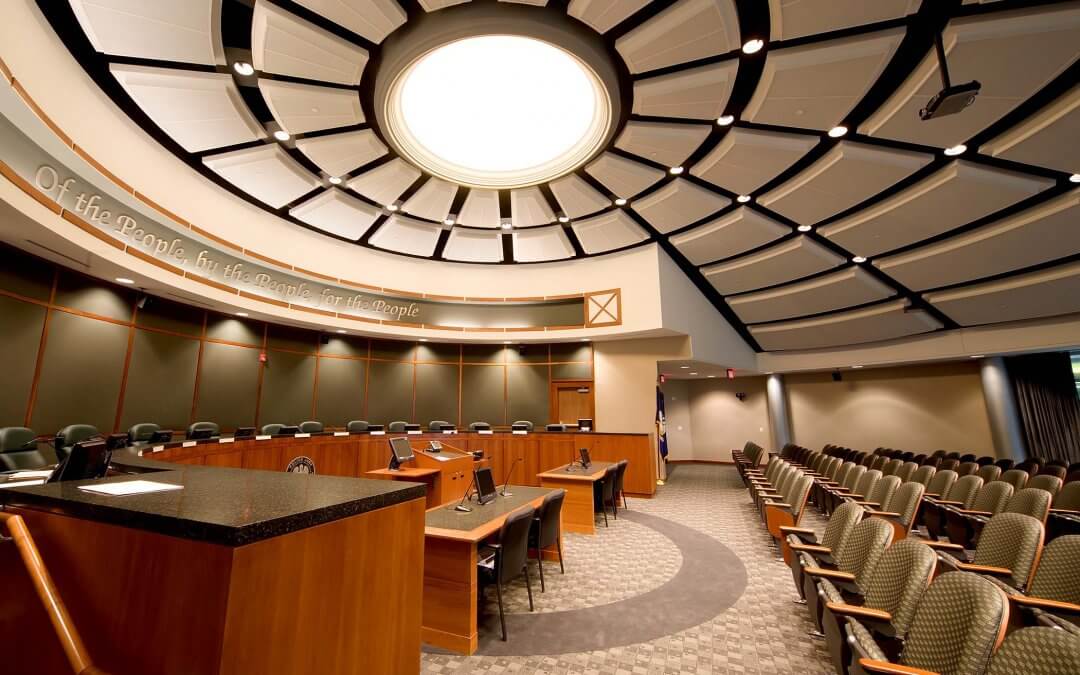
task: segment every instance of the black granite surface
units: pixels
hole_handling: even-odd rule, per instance
[[[426,496],[424,485],[417,483],[299,474],[254,470],[175,465],[122,454],[113,466],[141,471],[138,475],[120,475],[98,480],[66,482],[0,490],[0,503],[14,507],[24,507],[226,546],[240,546]],[[79,490],[80,485],[126,481],[139,479],[183,485],[185,489],[138,495],[116,496],[100,495]]]
[[[456,511],[453,504],[426,512],[425,526],[444,529],[466,531],[479,527],[497,517],[506,515],[529,502],[555,490],[546,488],[512,485],[508,489],[510,496],[497,495],[495,500],[484,505],[478,504],[474,498],[465,503],[472,509],[471,513]]]

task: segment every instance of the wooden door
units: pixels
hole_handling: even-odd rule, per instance
[[[551,400],[550,413],[551,423],[576,424],[578,419],[587,418],[591,420],[594,416],[593,382],[589,381],[558,381],[551,383]]]

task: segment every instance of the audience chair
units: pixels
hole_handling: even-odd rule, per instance
[[[473,432],[482,431],[491,431],[491,426],[489,423],[481,421],[475,421],[469,424],[469,431]]]
[[[990,456],[980,456],[976,461],[981,467],[990,465],[994,465],[995,458]]]
[[[127,433],[129,444],[144,443],[150,440],[154,433],[160,430],[160,426],[153,423],[137,423],[129,428]]]
[[[852,492],[860,479],[869,471],[879,471],[875,469],[868,470],[867,467],[860,465],[853,465],[845,475],[843,482],[838,486],[832,487],[826,486],[823,496],[824,500],[824,510],[828,515],[843,501],[842,494]]]
[[[958,468],[960,464],[959,459],[953,458],[943,458],[941,462],[938,466],[939,469],[953,470],[954,471]]]
[[[1000,467],[990,463],[981,466],[976,475],[983,479],[984,483],[989,483],[998,479],[1002,473]]]
[[[1080,576],[1077,572],[1080,567],[1080,535],[1071,535],[1058,538],[1046,545],[1039,559],[1030,584],[1025,594],[1005,584],[1001,584],[1009,598],[1013,611],[1013,625],[1035,625],[1058,626],[1065,624],[1080,626]]]
[[[958,477],[954,471],[936,469],[927,486],[927,490],[924,496],[928,498],[943,498],[951,489]]]
[[[188,426],[185,434],[190,438],[195,432],[207,429],[211,430],[211,436],[218,436],[220,433],[219,424],[212,422],[195,422]]]
[[[1002,472],[1006,472],[1012,469],[1015,463],[1013,459],[1004,458],[996,460],[995,465],[1001,468]]]
[[[1060,492],[1054,497],[1048,517],[1048,540],[1067,534],[1080,534],[1080,482],[1066,483]]]
[[[992,583],[974,574],[958,572],[941,575],[928,588],[915,611],[907,634],[902,653],[892,662],[862,621],[847,618],[846,632],[852,651],[850,672],[855,675],[908,673],[912,675],[927,675],[934,673],[953,675],[983,675],[991,654],[1004,635],[1008,620],[1008,604],[1002,591]]]
[[[945,535],[945,518],[943,514],[943,508],[950,506],[965,509],[970,509],[978,492],[983,484],[982,479],[975,475],[969,475],[958,478],[949,491],[943,498],[927,498],[924,508],[924,515],[923,522],[931,538],[938,538]]]
[[[321,421],[309,420],[308,421],[304,421],[299,424],[299,429],[301,433],[322,433],[324,430],[324,425]]]
[[[271,424],[266,424],[261,427],[261,434],[266,435],[271,435],[271,436],[280,434],[282,430],[286,425],[278,423],[269,423]]]
[[[544,498],[533,519],[529,534],[529,549],[536,551],[542,593],[546,591],[543,562],[543,550],[554,546],[558,553],[561,574],[565,572],[561,542],[561,513],[566,491],[560,489],[548,493]]]
[[[835,468],[831,478],[822,478],[816,479],[812,491],[812,498],[820,511],[826,512],[826,493],[828,489],[841,486],[844,482],[848,474],[857,464],[850,461],[845,461]]]
[[[893,538],[894,542],[906,539],[915,523],[925,489],[922,484],[910,482],[899,486],[879,510],[868,511],[870,516],[884,519],[894,528]]]
[[[500,528],[497,543],[484,546],[478,557],[478,569],[482,579],[495,585],[503,641],[507,640],[503,595],[503,585],[524,574],[528,594],[530,611],[534,610],[528,567],[528,537],[536,509],[526,506],[509,513]]]
[[[1037,519],[1042,523],[1046,523],[1052,498],[1049,492],[1036,488],[1027,488],[1016,491],[1008,501],[1003,512],[1027,515]]]
[[[1016,469],[1025,471],[1030,475],[1035,475],[1038,473],[1041,466],[1041,461],[1035,458],[1030,458],[1014,466]]]
[[[962,545],[966,549],[973,548],[976,539],[985,521],[976,518],[988,518],[1004,511],[1014,491],[1012,485],[999,481],[983,484],[969,509],[947,507],[943,509],[945,533],[950,542]]]
[[[924,487],[929,488],[930,482],[936,474],[937,470],[933,465],[920,465],[912,474],[908,482],[916,482],[922,484]]]
[[[367,432],[369,429],[369,425],[368,421],[360,420],[352,420],[347,423],[346,427],[347,433],[356,433]]]
[[[86,424],[74,424],[65,427],[58,431],[55,439],[54,446],[58,461],[62,461],[67,458],[71,448],[76,444],[100,435],[100,433],[96,427]]]
[[[895,475],[896,473],[904,463],[900,458],[894,458],[888,460],[881,469],[882,475],[887,476]]]
[[[623,510],[627,508],[627,503],[624,488],[624,483],[625,473],[628,467],[629,460],[624,459],[617,461],[616,468],[616,474],[614,492],[616,507],[621,498]]]
[[[919,467],[919,465],[912,461],[905,461],[897,470],[893,475],[894,475],[900,478],[902,482],[908,482]]]
[[[838,551],[855,526],[863,519],[865,510],[851,501],[842,505],[832,514],[820,539],[812,529],[793,526],[781,526],[780,531],[785,537],[782,544],[784,559],[791,569],[796,589],[802,599],[803,581],[802,569],[805,563],[809,562],[810,566],[831,566],[835,564],[834,552]]]
[[[1015,675],[1019,673],[1029,673],[1033,675],[1074,675],[1080,672],[1080,629],[1075,631],[1062,627],[1030,627],[1009,634],[990,660],[986,675]]]
[[[1042,473],[1030,478],[1025,487],[1031,489],[1041,489],[1050,492],[1052,497],[1056,496],[1060,491],[1063,485],[1062,477],[1050,474]]]
[[[1029,478],[1029,475],[1026,471],[1018,469],[1010,469],[1002,473],[998,479],[999,480],[1012,484],[1015,490],[1019,490],[1024,488]]]
[[[407,424],[405,421],[397,420],[390,422],[386,430],[393,433],[405,433]]]
[[[969,462],[961,462],[955,469],[959,477],[970,475],[976,475],[981,468],[974,460]]]
[[[822,596],[818,593],[820,583],[826,580],[843,593],[851,592],[861,593],[865,583],[877,565],[884,551],[892,542],[893,528],[882,519],[867,518],[855,526],[834,557],[834,564],[826,565],[810,551],[803,569],[803,593],[809,612],[819,632],[821,628]]]
[[[48,461],[42,453],[38,450],[33,430],[25,427],[5,427],[0,429],[0,471],[32,470],[39,469],[48,465]]]
[[[1044,525],[1035,518],[1018,513],[1003,513],[990,518],[983,530],[974,552],[969,558],[961,546],[946,542],[922,541],[927,545],[937,550],[943,571],[960,570],[991,576],[1021,591],[1028,585],[1044,543]]]
[[[1060,464],[1051,464],[1044,466],[1040,469],[1038,474],[1039,476],[1046,475],[1057,477],[1063,481],[1066,477],[1068,472],[1067,467]]]
[[[605,527],[609,526],[607,514],[607,506],[610,504],[612,508],[612,515],[617,518],[615,511],[615,503],[614,490],[617,471],[617,466],[610,466],[605,471],[602,478],[596,483],[595,502],[595,510],[603,513],[604,519]]]
[[[790,482],[781,502],[767,501],[764,505],[766,526],[770,535],[778,542],[782,539],[781,526],[799,526],[804,512],[812,480],[809,476],[801,475]]]
[[[896,475],[883,477],[878,481],[863,500],[855,500],[859,504],[870,509],[886,510],[898,489],[901,485],[901,481]]]
[[[534,429],[534,424],[532,421],[524,420],[520,420],[513,422],[513,425],[525,425],[527,431],[532,432]]]

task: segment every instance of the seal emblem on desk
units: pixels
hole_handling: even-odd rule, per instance
[[[287,466],[286,471],[290,473],[311,474],[316,474],[314,462],[308,456],[298,456],[291,460]]]

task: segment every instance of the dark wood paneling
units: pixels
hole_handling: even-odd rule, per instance
[[[251,426],[255,424],[255,408],[259,366],[257,349],[212,343],[205,343],[199,375],[198,398],[195,417],[200,421],[213,421],[218,423],[222,430],[230,430],[240,426]]]
[[[539,427],[547,422],[549,414],[548,365],[517,365],[508,367],[508,418],[510,422],[521,420],[529,420]]]
[[[263,381],[260,399],[259,424],[275,423],[294,424],[311,419],[315,380],[315,356],[307,356],[286,352],[270,352],[263,373]]]
[[[455,365],[427,364],[416,364],[415,420],[426,426],[431,420],[440,420],[457,424],[458,408],[458,389],[459,367]]]
[[[316,418],[328,426],[343,427],[349,420],[363,419],[364,409],[364,397],[367,361],[356,359],[320,358],[319,362]]]
[[[3,384],[0,388],[0,426],[22,426],[25,419],[46,312],[43,306],[0,296],[0,371],[3,375]]]
[[[373,361],[370,365],[367,406],[367,419],[374,423],[387,423],[397,420],[412,422],[413,364],[393,362]]]
[[[143,330],[136,330],[124,399],[120,428],[125,430],[140,422],[153,422],[167,429],[182,430],[187,426],[193,398],[199,346],[199,340]]]
[[[504,409],[505,366],[492,366],[464,365],[462,369],[461,402],[461,423],[464,429],[473,421],[483,421],[493,425],[507,425]]]

